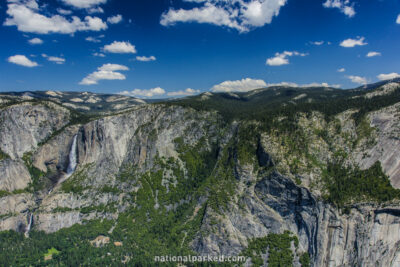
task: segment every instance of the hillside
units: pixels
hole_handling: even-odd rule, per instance
[[[191,97],[146,103],[134,98],[119,96],[78,93],[32,92],[0,94],[0,262],[15,266],[118,266],[125,265],[152,266],[156,255],[244,255],[248,260],[238,266],[396,266],[400,261],[400,148],[400,82],[394,80],[350,90],[321,87],[268,87],[244,93],[205,93]]]

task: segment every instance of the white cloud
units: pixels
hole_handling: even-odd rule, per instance
[[[23,66],[28,67],[35,67],[39,65],[36,62],[32,61],[29,59],[24,55],[13,55],[15,56],[11,56],[8,58],[8,62]]]
[[[175,25],[178,22],[192,22],[213,24],[219,26],[224,26],[230,28],[236,29],[240,32],[246,32],[256,27],[260,27],[271,23],[273,17],[279,15],[280,8],[286,4],[287,0],[254,0],[248,1],[236,0],[232,1],[220,0],[192,0],[186,2],[193,2],[202,3],[201,7],[195,7],[191,9],[180,9],[178,10],[170,9],[166,12],[162,14],[160,22],[163,26]]]
[[[123,65],[116,64],[112,64],[108,63],[103,65],[97,69],[98,70],[94,72],[85,77],[80,83],[80,84],[85,85],[90,85],[97,84],[99,80],[124,80],[127,78],[121,73],[117,71],[125,71],[129,70],[129,68]]]
[[[53,62],[57,64],[63,64],[65,63],[65,59],[60,57],[51,56],[47,56],[49,55],[43,53],[42,56],[43,57],[47,59],[49,61]]]
[[[370,51],[372,52],[367,52],[369,53],[365,56],[368,57],[372,57],[381,56],[381,53],[380,52]]]
[[[51,56],[47,58],[49,59],[48,60],[52,62],[55,62],[57,64],[63,64],[65,63],[65,59],[64,58]]]
[[[337,8],[343,13],[349,17],[353,17],[356,13],[354,9],[354,4],[352,4],[351,5],[350,0],[325,0],[327,1],[323,3],[323,6],[326,8]]]
[[[196,90],[191,88],[186,88],[188,89],[178,91],[168,92],[167,95],[170,96],[189,96],[194,95],[200,93],[200,90]]]
[[[377,79],[384,80],[389,80],[397,78],[400,78],[400,74],[396,73],[392,72],[394,73],[385,74],[381,74],[377,76],[379,78]]]
[[[396,21],[397,24],[400,24],[400,14],[399,14]]]
[[[340,68],[336,71],[341,72],[345,72],[346,71],[345,68]]]
[[[89,14],[100,13],[104,13],[104,10],[100,7],[93,7],[95,8],[91,8],[87,9],[87,11]]]
[[[67,5],[68,5],[72,6],[76,8],[86,9],[95,7],[101,4],[103,4],[107,2],[107,0],[61,0]]]
[[[104,57],[106,56],[102,53],[98,53],[96,52],[91,55],[95,56],[100,57]]]
[[[107,21],[108,22],[111,24],[117,24],[121,22],[123,18],[122,15],[119,14],[108,18]]]
[[[338,84],[329,85],[331,84],[329,84],[324,82],[322,83],[315,83],[317,82],[306,84],[299,84],[291,82],[281,82],[279,83],[271,83],[267,84],[268,87],[272,86],[276,86],[295,87],[303,88],[308,87],[324,87],[339,88],[342,86]]]
[[[114,42],[108,45],[105,45],[103,49],[105,52],[114,53],[136,53],[136,50],[134,45],[130,44],[130,42],[124,42],[114,41]]]
[[[42,54],[42,57],[46,58],[49,61],[53,62],[57,64],[63,64],[65,63],[65,59],[60,57],[50,56],[45,55],[47,54]]]
[[[160,87],[155,87],[157,88],[147,89],[135,89],[131,91],[124,91],[117,93],[119,94],[136,97],[140,97],[149,98],[156,96],[160,96],[165,94],[165,90],[164,89]]]
[[[73,16],[71,20],[59,15],[46,16],[39,13],[39,8],[35,0],[29,0],[28,2],[19,0],[9,0],[8,8],[6,12],[8,16],[3,24],[6,26],[17,26],[18,31],[45,34],[54,33],[71,34],[77,31],[98,31],[107,29],[107,24],[97,17],[87,16],[82,20],[76,16]]]
[[[58,7],[57,12],[63,15],[71,15],[72,13],[72,11],[71,10],[61,9],[63,8],[59,8]]]
[[[362,84],[363,85],[368,83],[367,79],[364,77],[349,75],[351,76],[347,76],[347,78],[351,80],[354,83]]]
[[[296,51],[285,51],[281,53],[276,53],[275,56],[266,60],[266,65],[273,66],[278,66],[285,65],[289,64],[289,60],[288,57],[295,56],[304,56],[308,55],[304,53],[300,53]]]
[[[324,44],[324,41],[314,41],[316,42],[311,42],[311,44],[319,46]]]
[[[85,38],[86,41],[91,42],[97,43],[101,42],[100,38],[104,38],[104,35],[100,35],[96,37],[89,36]]]
[[[245,79],[233,81],[225,81],[219,84],[213,86],[210,90],[214,92],[246,92],[255,89],[266,87],[267,85],[264,80],[257,79],[245,78]]]
[[[340,46],[348,48],[351,48],[357,46],[363,46],[369,44],[365,42],[364,43],[365,37],[357,37],[357,39],[352,39],[350,38],[345,40],[340,43]]]
[[[184,2],[188,2],[201,3],[208,1],[206,0],[183,0]]]
[[[94,42],[95,43],[102,42],[100,40],[94,37],[90,36],[86,37],[85,40],[89,42]]]
[[[155,61],[156,59],[156,57],[152,56],[147,57],[145,56],[138,56],[137,55],[136,60],[144,62]]]
[[[30,39],[28,42],[33,45],[39,44],[43,44],[43,40],[42,40],[39,38],[32,38],[34,39]]]

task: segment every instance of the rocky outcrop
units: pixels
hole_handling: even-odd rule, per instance
[[[15,160],[8,159],[0,161],[0,191],[6,191],[10,192],[21,189],[25,189],[29,184],[31,182],[31,178],[28,170],[24,163],[20,160]]]
[[[355,158],[360,167],[366,169],[372,166],[376,161],[380,161],[385,172],[390,178],[392,186],[400,189],[400,119],[400,103],[381,110],[373,112],[369,115],[369,119],[371,122],[371,127],[374,127],[377,131],[377,136],[372,147],[368,147],[356,153]]]
[[[119,214],[136,205],[134,193],[143,186],[135,181],[119,181],[118,176],[124,168],[134,168],[140,175],[152,169],[161,160],[172,159],[187,177],[188,169],[179,146],[196,147],[196,152],[211,151],[212,144],[218,144],[215,160],[225,166],[233,162],[232,170],[234,178],[235,189],[226,208],[216,209],[206,205],[198,233],[190,244],[193,250],[202,255],[238,255],[247,247],[250,239],[264,237],[270,233],[282,233],[287,229],[299,237],[298,252],[309,252],[314,266],[400,266],[400,207],[394,203],[379,206],[375,204],[355,204],[347,215],[322,200],[320,191],[311,189],[311,183],[318,181],[322,166],[330,159],[335,151],[332,146],[351,155],[351,160],[363,168],[368,168],[379,160],[395,187],[400,187],[399,120],[399,104],[369,114],[371,125],[374,129],[374,144],[367,147],[365,139],[352,151],[352,139],[360,137],[350,115],[355,111],[348,111],[336,116],[334,122],[326,122],[321,114],[312,114],[311,118],[300,117],[299,128],[305,128],[303,134],[311,152],[306,159],[301,153],[293,154],[286,142],[290,136],[260,134],[247,163],[239,161],[235,145],[245,140],[236,139],[240,122],[221,123],[218,116],[211,112],[200,112],[180,107],[157,105],[147,105],[136,107],[132,111],[102,118],[80,125],[65,127],[69,121],[69,111],[54,104],[46,105],[27,103],[12,106],[1,111],[0,148],[11,157],[0,161],[0,190],[8,191],[0,200],[0,230],[25,231],[32,213],[34,230],[42,230],[49,233],[90,220],[101,219],[117,220]],[[75,173],[65,176],[74,135],[76,136],[77,166]],[[21,158],[27,152],[32,152],[33,166],[45,173],[44,177],[32,177]],[[33,179],[37,182],[52,178],[52,183],[46,183],[33,194],[12,192],[19,189],[26,189]],[[162,173],[162,185],[168,190],[178,183],[173,170],[169,169]],[[158,192],[149,190],[155,199],[157,210],[172,210],[189,201],[181,198],[174,204],[163,207],[157,196]],[[207,186],[197,203],[196,212],[206,203],[211,185]],[[317,159],[309,168],[307,162],[310,158]],[[334,132],[334,123],[340,126],[340,132]],[[228,151],[228,159],[223,157],[224,149]],[[92,244],[104,243],[102,238]],[[70,186],[69,191],[63,187],[64,183]],[[332,138],[331,142],[325,140],[326,135]],[[57,130],[57,134],[48,139]]]
[[[13,215],[26,212],[34,203],[32,194],[24,193],[22,194],[11,195],[0,198],[0,207],[2,207],[0,210],[0,215],[2,215],[13,214]]]
[[[73,139],[74,135],[76,135],[79,129],[79,126],[71,126],[66,129],[61,133],[50,140],[50,141],[39,147],[34,156],[33,161],[33,165],[40,170],[44,172],[53,172],[62,171],[66,172],[69,161],[68,161],[70,149]]]
[[[21,158],[24,153],[34,150],[40,142],[48,138],[53,131],[61,129],[65,125],[69,123],[70,115],[68,110],[50,102],[47,102],[43,104],[37,104],[28,102],[10,106],[2,110],[0,114],[0,149],[9,155],[12,159]]]
[[[91,241],[90,242],[92,246],[97,247],[104,247],[102,246],[106,245],[110,243],[110,238],[105,236],[99,235],[101,236],[95,237],[97,238]]]
[[[245,199],[242,199],[243,208],[238,208],[239,204],[234,204],[221,215],[209,210],[205,215],[201,232],[192,243],[193,249],[202,255],[238,255],[247,245],[247,240],[251,238],[264,237],[270,232],[281,233],[285,230],[289,230],[297,235],[299,239],[299,250],[309,252],[313,260],[313,266],[329,266],[333,267],[346,266],[399,266],[400,250],[400,208],[396,207],[379,208],[375,206],[363,205],[355,207],[348,215],[342,214],[334,208],[313,196],[307,189],[298,186],[288,178],[275,172],[263,178],[252,188],[247,188]]]

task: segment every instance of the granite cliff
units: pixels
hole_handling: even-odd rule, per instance
[[[266,88],[243,94],[204,94],[188,100],[136,105],[118,112],[85,116],[65,104],[48,99],[24,99],[19,96],[1,95],[0,127],[0,230],[27,234],[26,242],[33,242],[42,231],[51,238],[55,234],[62,239],[64,231],[91,228],[94,236],[74,242],[82,245],[102,234],[123,245],[111,249],[110,264],[146,261],[155,251],[190,253],[202,255],[248,255],[245,266],[272,265],[273,254],[285,250],[268,247],[258,250],[252,244],[264,244],[264,238],[274,234],[288,242],[287,253],[293,266],[357,266],[400,266],[400,116],[399,83],[392,82],[367,90],[358,89],[349,91],[348,95],[334,89]],[[213,100],[223,97],[223,101],[266,101],[263,95],[279,97],[278,104],[285,112],[267,114],[267,120],[258,120],[254,113],[247,117],[229,117],[226,110],[209,108]],[[325,108],[325,98],[336,98],[349,104],[332,112]],[[68,252],[62,251],[57,262],[66,261]],[[72,152],[77,169],[70,170]],[[110,249],[110,244],[96,250]]]

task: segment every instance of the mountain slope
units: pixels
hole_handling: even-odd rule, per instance
[[[399,173],[400,117],[399,86],[383,84],[372,90],[343,91],[329,88],[267,88],[239,94],[204,94],[194,97],[138,106],[124,112],[102,116],[89,117],[51,101],[26,101],[22,103],[8,102],[1,109],[1,149],[0,168],[7,174],[0,177],[0,230],[10,230],[0,233],[0,262],[8,262],[12,265],[89,265],[154,264],[154,255],[244,255],[248,257],[245,265],[286,264],[299,266],[356,266],[397,266],[400,255],[397,244],[400,240],[400,181]],[[70,175],[67,170],[72,157],[77,159],[77,169]],[[58,251],[45,260],[49,251]]]
[[[76,111],[84,113],[105,115],[110,113],[123,111],[138,105],[145,104],[144,100],[128,96],[108,94],[100,94],[88,92],[70,92],[48,91],[29,91],[25,92],[18,92],[0,93],[0,104],[8,102],[35,101],[49,101],[54,102]]]

